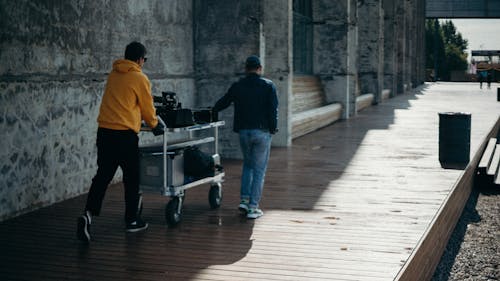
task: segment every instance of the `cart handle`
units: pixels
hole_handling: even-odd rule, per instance
[[[146,121],[141,121],[141,126],[140,130],[143,131],[151,131],[152,129],[152,128],[148,126],[145,122]],[[159,115],[158,117],[157,115],[158,123],[159,123],[163,125],[166,131],[166,128],[167,130],[166,124]]]
[[[166,130],[166,127],[167,129],[166,124],[159,115],[158,117],[157,115],[158,122],[163,125]]]

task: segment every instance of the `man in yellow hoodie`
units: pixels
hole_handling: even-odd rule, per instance
[[[113,69],[108,78],[101,104],[98,118],[97,145],[98,152],[97,159],[98,168],[89,191],[84,214],[78,218],[77,227],[77,238],[86,242],[90,241],[90,228],[92,217],[99,215],[106,190],[118,167],[123,170],[123,181],[125,192],[125,220],[127,232],[135,232],[145,230],[149,225],[142,220],[139,211],[141,198],[139,192],[139,164],[138,133],[143,119],[152,129],[155,135],[162,134],[164,130],[163,125],[157,119],[152,97],[150,81],[142,71],[142,67],[146,61],[146,49],[140,42],[133,42],[126,46],[125,58],[116,60],[113,64]]]

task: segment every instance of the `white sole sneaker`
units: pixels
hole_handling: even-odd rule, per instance
[[[126,232],[131,233],[139,232],[147,229],[148,227],[148,223],[143,223],[139,225],[131,224],[127,225],[126,230]]]
[[[252,219],[256,219],[260,217],[264,214],[262,210],[258,209],[249,208],[247,215],[247,218]]]
[[[87,242],[91,241],[90,240],[89,226],[89,222],[87,216],[85,215],[83,215],[79,217],[77,223],[77,238],[82,241]]]

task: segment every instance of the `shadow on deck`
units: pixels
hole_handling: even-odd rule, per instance
[[[461,172],[442,169],[437,160],[436,120],[438,107],[425,95],[430,96],[427,85],[412,93],[400,96],[365,110],[357,116],[296,139],[291,148],[273,148],[261,205],[265,213],[263,217],[254,221],[240,217],[236,209],[239,199],[240,160],[223,160],[226,176],[223,184],[224,198],[220,209],[210,210],[208,203],[208,186],[187,190],[182,222],[175,228],[166,227],[164,209],[168,199],[157,194],[145,193],[143,216],[151,226],[145,233],[125,234],[123,219],[123,193],[121,184],[110,186],[103,205],[102,216],[94,219],[91,229],[93,240],[88,247],[75,239],[76,218],[81,212],[86,199],[85,195],[0,223],[0,274],[3,280],[393,280],[404,265]],[[485,115],[483,127],[473,134],[472,152],[479,145],[494,118]]]

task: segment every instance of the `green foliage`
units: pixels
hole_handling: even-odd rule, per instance
[[[449,80],[450,78],[451,71],[458,70],[467,70],[467,53],[464,52],[467,49],[468,43],[456,29],[452,21],[445,21],[444,23],[440,23],[437,19],[427,19],[426,24],[426,68],[431,69],[435,69],[437,66],[437,79],[442,80]]]

